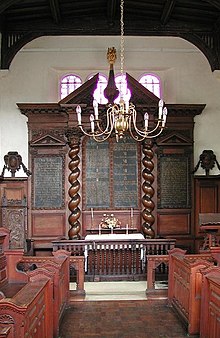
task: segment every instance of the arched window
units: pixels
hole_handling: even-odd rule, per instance
[[[106,76],[100,73],[99,72],[99,77],[98,81],[97,86],[93,94],[93,98],[100,104],[106,104],[108,102],[104,95],[104,89],[105,89],[107,85],[107,81],[108,81]],[[87,79],[88,80],[92,78],[95,74],[91,74]]]
[[[78,76],[73,74],[69,74],[62,77],[60,84],[60,95],[61,99],[62,99],[78,88],[80,85],[81,87],[82,82],[81,78]]]
[[[107,77],[105,75],[101,74],[99,74],[99,78],[98,80],[97,87],[94,92],[93,96],[96,101],[100,104],[107,104],[108,102],[104,95],[104,89],[106,88],[107,84]]]
[[[94,99],[96,99],[99,104],[107,104],[108,102],[104,95],[104,89],[106,88],[108,81],[107,77],[105,75],[101,74],[99,74],[99,78],[96,90],[95,90],[93,95]],[[127,87],[127,84],[125,75],[121,76],[121,74],[120,74],[115,77],[115,81],[116,85],[119,90],[120,94],[121,92],[123,93],[123,97],[125,101],[129,101],[131,96],[131,92],[130,91]],[[120,99],[120,95],[116,98],[115,102],[118,103],[119,103]],[[93,75],[88,78],[89,80]]]
[[[140,78],[139,83],[140,83],[146,88],[150,91],[155,95],[160,98],[161,98],[161,82],[159,77],[153,74],[145,74]]]
[[[129,101],[131,97],[131,93],[127,86],[126,76],[124,75],[118,74],[117,76],[116,74],[115,81],[116,85],[119,90],[120,93],[122,93],[124,101]],[[116,97],[115,103],[119,103],[120,99],[120,94],[117,99]]]

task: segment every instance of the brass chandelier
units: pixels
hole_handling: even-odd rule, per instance
[[[110,64],[109,78],[107,86],[104,91],[104,95],[108,100],[107,110],[105,114],[106,116],[105,127],[102,127],[102,122],[99,117],[98,103],[95,99],[93,102],[94,114],[90,114],[90,131],[88,131],[83,128],[82,121],[81,107],[79,104],[76,108],[78,123],[79,127],[83,133],[98,142],[102,142],[108,139],[114,133],[117,142],[128,132],[133,139],[140,142],[146,139],[151,139],[160,135],[165,127],[167,115],[167,109],[164,105],[163,100],[160,100],[158,106],[158,117],[152,129],[149,128],[149,114],[145,111],[142,129],[137,127],[137,112],[134,104],[123,98],[122,85],[120,91],[116,88],[113,66],[116,59],[116,51],[114,47],[108,48],[107,58]],[[125,78],[124,69],[124,0],[121,0],[120,5],[120,11],[121,15],[120,19],[121,37],[120,45],[121,81]],[[118,104],[113,101],[120,95],[120,100]]]

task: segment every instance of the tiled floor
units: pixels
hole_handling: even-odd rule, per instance
[[[86,283],[86,290],[87,294],[84,299],[73,300],[69,309],[67,309],[60,327],[60,338],[87,338],[91,337],[96,338],[182,338],[187,336],[186,330],[178,319],[173,310],[167,306],[167,289],[155,294],[147,297],[145,293],[146,286],[146,282],[100,282],[98,283]]]

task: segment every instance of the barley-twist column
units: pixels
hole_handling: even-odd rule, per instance
[[[70,226],[68,233],[69,239],[79,239],[80,237],[81,224],[80,224],[79,220],[81,213],[79,206],[81,199],[79,193],[80,187],[80,183],[78,180],[80,173],[79,165],[80,163],[80,159],[78,155],[80,150],[80,137],[79,132],[74,132],[74,128],[71,132],[69,130],[66,134],[68,139],[69,148],[70,146],[69,155],[70,161],[68,165],[70,172],[68,179],[70,186],[68,193],[70,198],[68,205],[70,213],[68,219]]]
[[[154,153],[152,149],[153,147],[153,142],[148,140],[143,142],[143,151],[144,157],[142,161],[144,168],[142,174],[143,179],[144,181],[142,185],[142,189],[144,194],[142,198],[142,203],[144,208],[142,212],[142,217],[144,221],[142,225],[142,230],[145,237],[146,238],[153,238],[155,237],[155,233],[151,226],[155,223],[155,218],[153,214],[153,211],[155,207],[155,204],[152,199],[154,195],[155,191],[153,187],[154,177],[153,173],[152,173],[154,168],[154,164],[152,160],[154,156]]]

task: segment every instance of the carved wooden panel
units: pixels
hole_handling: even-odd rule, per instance
[[[27,179],[18,179],[15,178],[11,179],[5,179],[1,182],[0,187],[1,198],[0,202],[1,208],[1,222],[3,227],[9,230],[10,234],[9,242],[9,246],[11,249],[22,248],[25,246],[25,240],[27,237]]]
[[[26,230],[25,227],[27,214],[26,216],[26,209],[24,208],[15,208],[3,207],[2,210],[2,222],[3,226],[7,228],[10,232],[10,236],[9,247],[14,249],[17,248],[23,248],[25,245]]]

